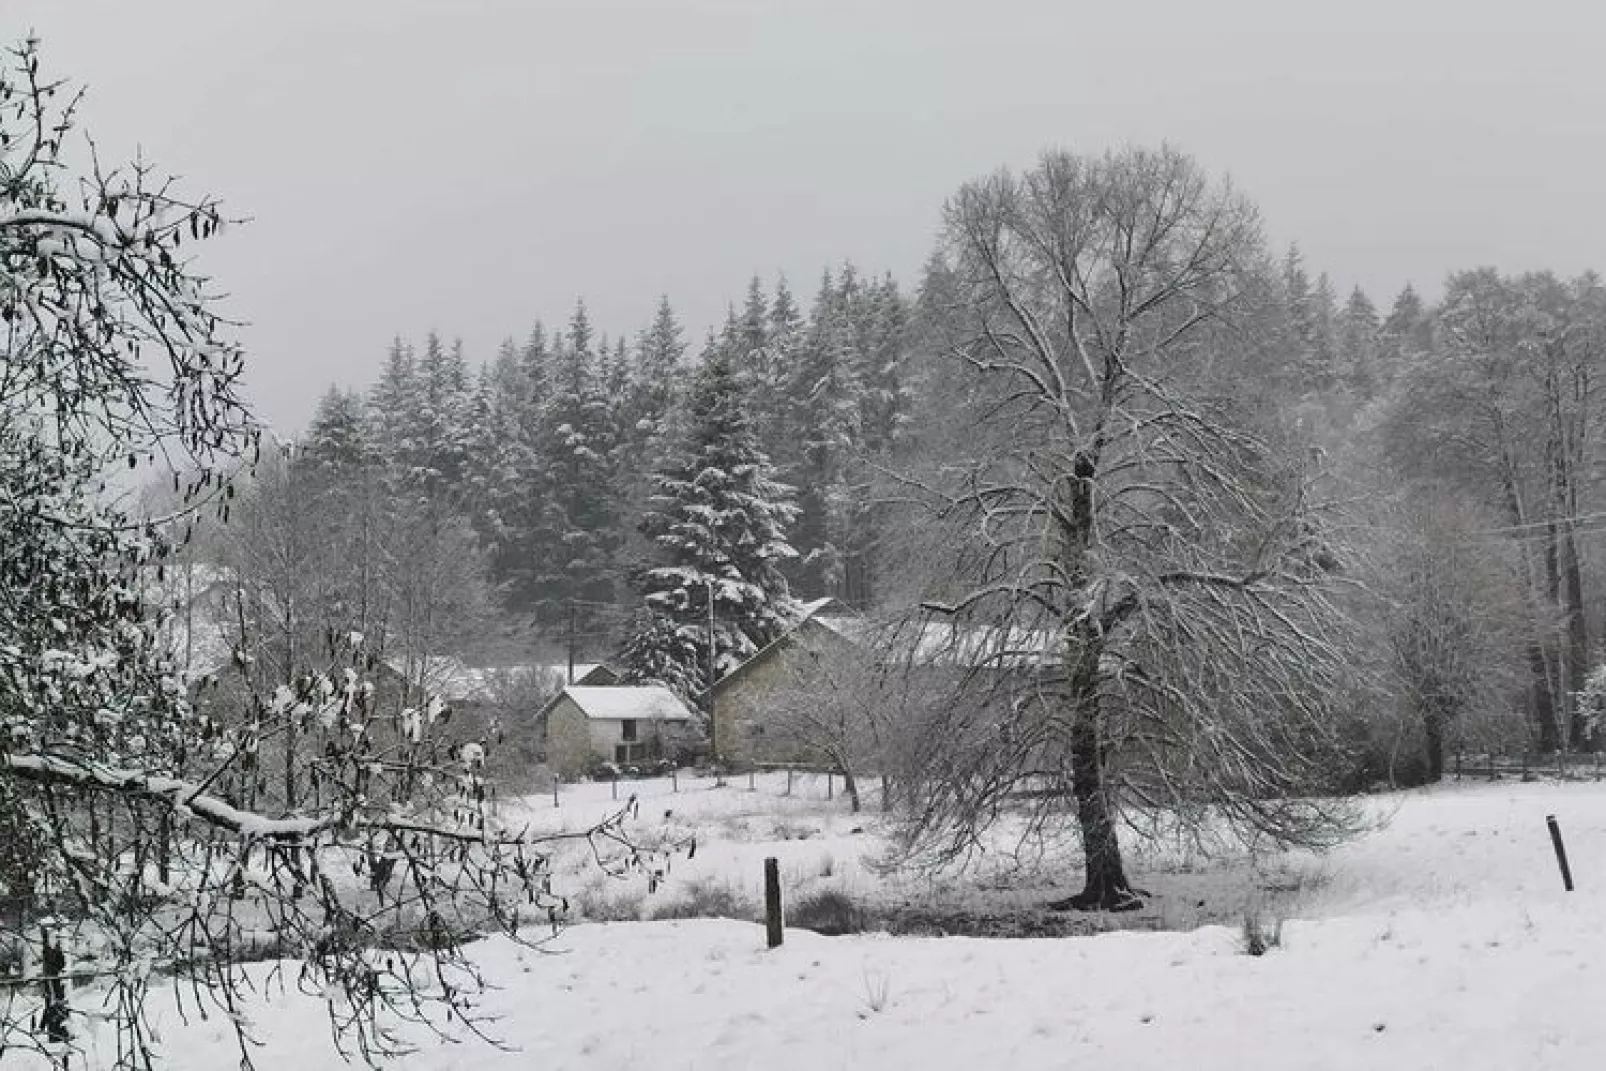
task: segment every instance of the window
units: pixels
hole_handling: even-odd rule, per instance
[[[621,722],[621,739],[626,742],[633,742],[637,740],[637,719],[623,719]]]

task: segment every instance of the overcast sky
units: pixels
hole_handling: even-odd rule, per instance
[[[204,263],[230,293],[252,355],[250,383],[261,414],[287,432],[302,424],[326,384],[366,385],[394,334],[461,336],[476,361],[540,317],[560,322],[583,295],[601,331],[636,331],[666,292],[698,339],[754,274],[786,273],[806,297],[824,266],[846,259],[911,283],[932,242],[941,203],[962,181],[1055,144],[1079,150],[1169,140],[1233,180],[1261,206],[1273,240],[1300,242],[1309,264],[1386,302],[1409,279],[1431,294],[1447,271],[1482,264],[1575,272],[1606,263],[1606,69],[1597,4],[1468,0],[1147,0],[142,0],[0,0],[7,37],[39,32],[48,68],[89,86],[84,121],[108,154],[144,153],[255,221],[212,245]]]

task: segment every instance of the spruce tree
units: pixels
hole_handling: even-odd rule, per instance
[[[360,470],[373,460],[366,424],[363,399],[359,394],[331,386],[321,399],[310,423],[300,454],[304,462],[322,471],[347,473]]]
[[[404,467],[417,452],[417,431],[421,406],[416,361],[411,347],[398,336],[392,343],[379,379],[369,394],[369,436],[380,464],[397,468]]]
[[[593,636],[602,630],[606,609],[616,600],[620,576],[621,522],[618,483],[619,446],[614,407],[602,389],[589,318],[582,301],[577,307],[565,339],[552,355],[550,391],[540,417],[535,452],[541,469],[532,483],[541,496],[527,551],[532,557],[522,565],[534,607],[547,621],[577,621],[581,631]]]
[[[478,405],[491,423],[479,431],[475,448],[484,484],[479,524],[492,552],[492,576],[501,589],[506,607],[516,612],[531,612],[543,595],[539,582],[553,543],[545,527],[544,507],[550,474],[540,452],[547,441],[545,426],[551,379],[551,356],[545,329],[538,321],[523,345],[504,344],[488,375],[488,397]]]
[[[854,328],[848,310],[859,288],[854,276],[846,269],[841,282],[834,286],[829,275],[824,278],[806,335],[795,355],[788,392],[789,416],[786,436],[794,450],[786,475],[799,488],[799,517],[795,532],[800,557],[791,571],[799,592],[806,597],[842,594],[848,496],[845,479],[849,458],[858,445],[861,385],[857,377],[859,362]]]
[[[466,473],[470,449],[468,433],[472,400],[468,379],[468,371],[460,340],[447,348],[433,331],[427,338],[424,353],[418,364],[417,449],[409,460],[409,477],[433,497],[457,493]]]
[[[653,444],[662,441],[668,430],[668,420],[686,347],[682,329],[667,296],[662,296],[651,326],[638,337],[631,385],[630,400],[625,412],[625,433],[632,446],[632,461],[639,460]]]
[[[1370,299],[1360,287],[1354,287],[1340,315],[1338,326],[1338,346],[1341,372],[1348,387],[1361,398],[1370,398],[1378,387],[1378,360],[1380,323],[1375,307]]]
[[[654,544],[655,563],[636,578],[647,610],[623,656],[635,679],[659,679],[691,699],[704,693],[710,625],[718,674],[728,672],[782,632],[792,611],[781,563],[795,555],[785,534],[796,513],[790,488],[780,482],[754,435],[736,359],[728,345],[715,345],[706,353],[693,378],[684,416],[684,436],[655,476],[655,492],[640,527]]]
[[[1408,362],[1433,349],[1432,322],[1424,302],[1412,285],[1407,283],[1397,296],[1389,314],[1380,328],[1380,351],[1386,374],[1390,376],[1397,375]]]

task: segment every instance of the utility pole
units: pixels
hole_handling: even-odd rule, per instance
[[[708,616],[708,681],[707,704],[709,720],[709,737],[711,757],[717,767],[720,759],[714,688],[717,681],[717,655],[715,623],[714,580],[711,576],[707,582]]]
[[[572,597],[568,600],[567,629],[567,684],[573,685],[575,678],[576,640],[576,606],[575,601]]]

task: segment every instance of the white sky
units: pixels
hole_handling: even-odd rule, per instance
[[[462,336],[476,361],[540,317],[561,322],[582,294],[603,331],[637,330],[666,291],[698,340],[753,275],[785,271],[806,298],[821,268],[845,258],[912,283],[932,241],[942,200],[966,179],[1056,144],[1084,151],[1168,139],[1235,180],[1261,207],[1274,240],[1298,239],[1311,266],[1366,287],[1383,306],[1408,278],[1431,293],[1448,270],[1482,264],[1576,272],[1605,259],[1606,217],[1599,210],[1606,153],[1606,19],[1591,2],[1452,0],[1146,0],[142,0],[0,0],[2,36],[42,35],[47,69],[90,86],[84,119],[108,155],[145,154],[255,221],[216,243],[204,260],[246,320],[253,394],[263,415],[286,431],[302,424],[326,383],[366,384],[393,334]]]

